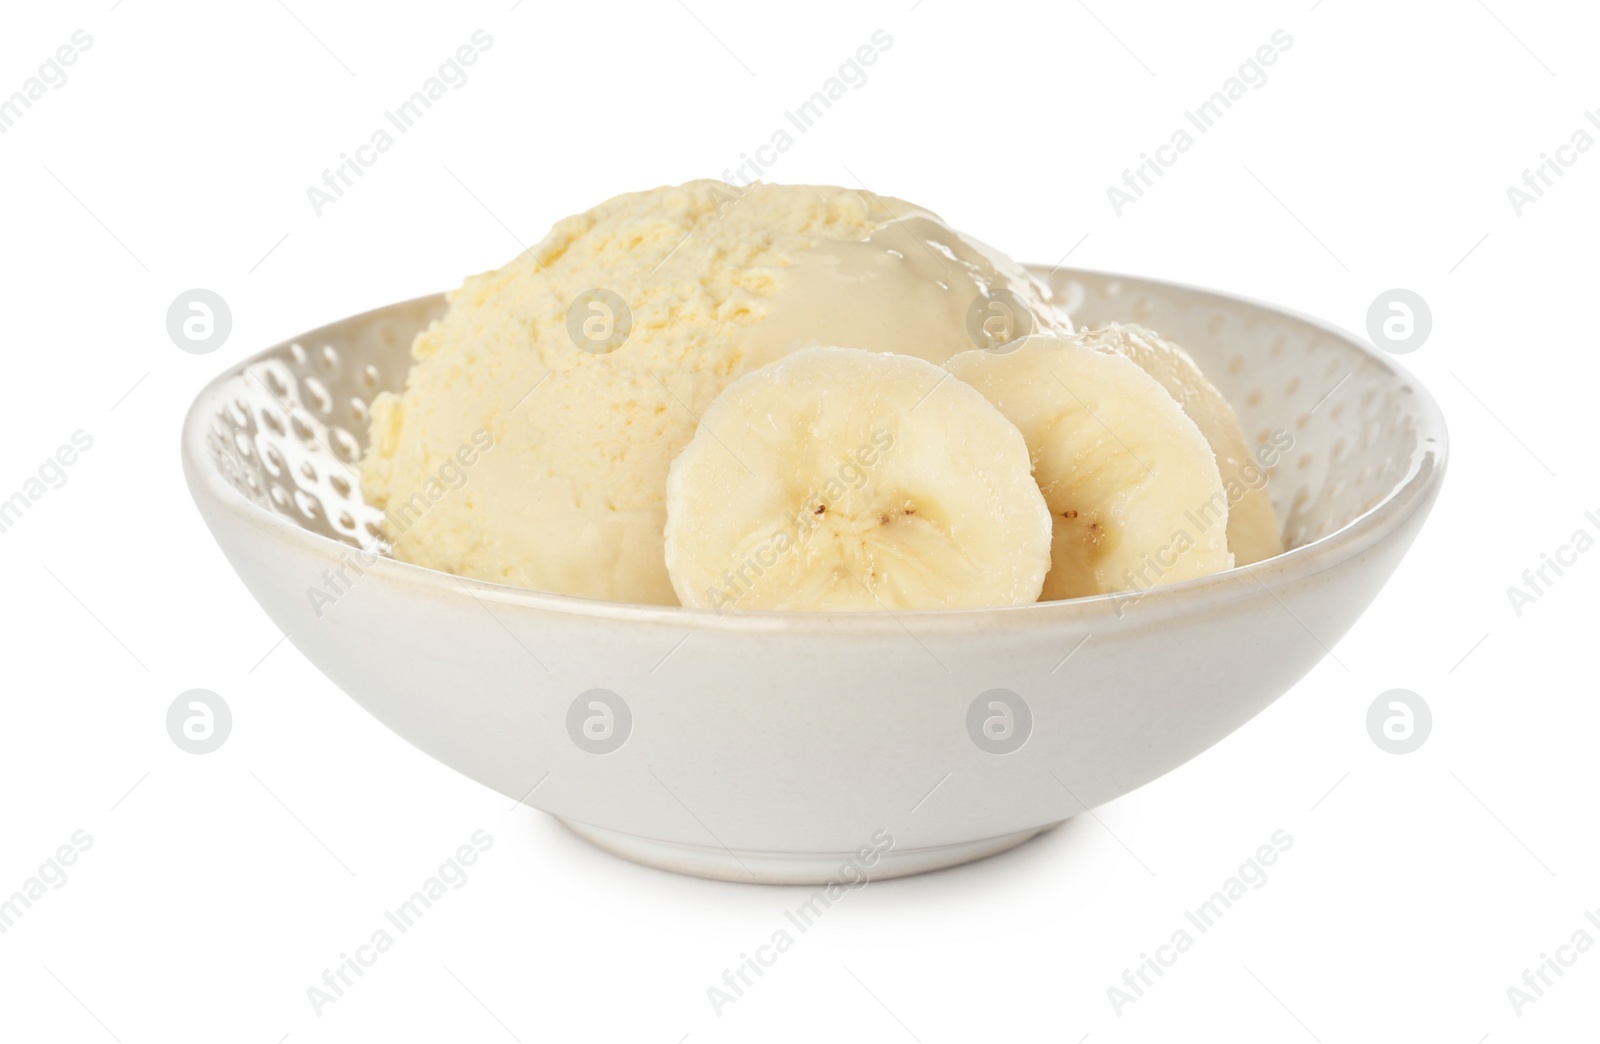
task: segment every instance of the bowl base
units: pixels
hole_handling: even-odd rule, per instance
[[[849,882],[857,871],[850,869],[854,853],[794,853],[746,851],[655,840],[606,829],[556,816],[557,820],[578,836],[605,851],[643,865],[690,876],[743,883],[790,885],[820,885],[838,881]],[[1058,822],[1005,835],[966,842],[913,849],[893,848],[881,853],[876,864],[867,873],[871,880],[892,879],[960,865],[1004,852],[1058,826]]]

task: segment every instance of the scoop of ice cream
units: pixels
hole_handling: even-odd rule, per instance
[[[375,399],[361,485],[367,500],[386,509],[396,558],[464,575],[558,593],[641,603],[677,603],[664,563],[665,483],[670,461],[694,434],[700,414],[734,378],[800,347],[822,344],[914,355],[939,364],[958,352],[1035,330],[1070,330],[1068,317],[1018,264],[947,226],[936,215],[901,201],[839,187],[757,185],[741,188],[704,181],[620,196],[557,224],[543,242],[498,270],[469,278],[450,298],[448,314],[416,337],[406,390]],[[466,477],[454,490],[439,483],[441,468]],[[470,447],[471,468],[451,466]]]

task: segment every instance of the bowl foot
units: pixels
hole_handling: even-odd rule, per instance
[[[690,876],[745,883],[792,885],[820,885],[835,881],[851,882],[861,872],[851,867],[854,853],[794,853],[746,851],[654,840],[558,817],[554,817],[578,836],[605,851],[640,864]],[[1001,836],[940,846],[907,849],[895,847],[881,853],[876,864],[865,871],[870,880],[891,879],[955,866],[1005,852],[1060,824],[1054,823]]]

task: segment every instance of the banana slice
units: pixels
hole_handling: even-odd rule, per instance
[[[1041,595],[1046,600],[1148,588],[1229,569],[1234,562],[1227,545],[1228,500],[1213,452],[1200,430],[1158,382],[1126,358],[1089,349],[1073,339],[1032,336],[1009,350],[971,350],[951,358],[946,369],[987,397],[1021,431],[1034,458],[1035,475],[1053,518],[1052,565]]]
[[[1184,349],[1141,326],[1108,324],[1079,335],[1085,345],[1095,350],[1112,352],[1130,359],[1165,388],[1207,439],[1215,455],[1230,502],[1227,541],[1238,565],[1248,565],[1279,554],[1284,550],[1277,516],[1266,487],[1268,475],[1253,454],[1232,407]]]
[[[1019,604],[1037,600],[1050,564],[1051,518],[1030,470],[1029,452],[1019,431],[984,397],[932,363],[908,356],[831,347],[800,350],[734,381],[709,405],[692,439],[671,464],[667,482],[665,556],[674,589],[684,606],[709,609],[827,611],[940,609]]]

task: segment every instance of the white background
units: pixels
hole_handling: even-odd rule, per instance
[[[700,1041],[912,1040],[1566,1041],[1595,1026],[1600,947],[1518,1016],[1505,992],[1600,909],[1600,851],[1593,820],[1600,730],[1592,656],[1600,554],[1590,554],[1518,618],[1505,591],[1600,508],[1594,456],[1597,149],[1519,216],[1505,192],[1600,107],[1595,13],[1579,3],[1442,2],[957,4],[949,0],[758,5],[719,0],[650,3],[220,4],[98,1],[9,7],[0,41],[0,95],[9,94],[80,27],[94,45],[0,140],[0,282],[9,306],[0,495],[10,495],[80,427],[94,445],[0,542],[6,684],[0,728],[0,893],[9,894],[79,828],[94,845],[0,940],[0,1038],[75,1041],[555,1040]],[[714,1014],[705,990],[771,934],[803,892],[681,878],[619,861],[417,753],[362,712],[279,637],[212,544],[182,485],[176,431],[196,388],[249,353],[341,316],[437,289],[505,261],[557,219],[622,191],[723,174],[880,27],[894,46],[771,172],[771,180],[856,183],[918,202],[1022,260],[1128,271],[1250,294],[1362,331],[1368,303],[1394,285],[1421,292],[1435,315],[1431,340],[1405,361],[1440,400],[1452,427],[1452,470],[1432,521],[1390,586],[1329,660],[1247,727],[1182,769],[1007,856],[850,894],[736,1005]],[[495,840],[470,877],[320,1018],[305,992],[479,827]],[[304,192],[479,27],[494,47],[346,197],[317,218]],[[1269,77],[1120,218],[1105,192],[1280,27],[1295,40]],[[1106,993],[1279,828],[1295,845],[1246,898],[1137,1004],[1115,1013]],[[168,302],[195,285],[219,291],[233,307],[232,338],[212,356],[178,352],[164,329]],[[1417,690],[1434,708],[1434,734],[1415,754],[1390,756],[1367,738],[1367,705],[1394,686]],[[179,751],[164,731],[167,704],[194,686],[222,693],[235,714],[229,742],[205,757]]]

